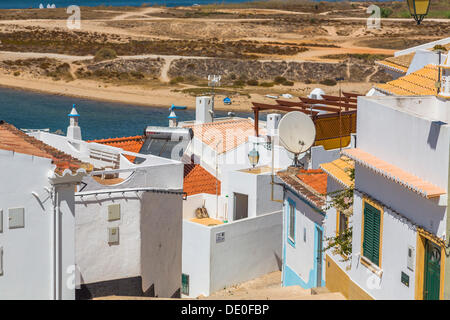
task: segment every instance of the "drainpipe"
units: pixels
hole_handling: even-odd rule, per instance
[[[446,242],[445,254],[444,275],[444,300],[450,300],[450,259],[448,259],[450,256],[450,211],[449,213],[450,203],[449,191],[450,189],[450,157],[449,160],[448,184],[447,191],[447,199],[446,222],[446,236],[445,234]],[[450,145],[449,148],[450,150]]]
[[[52,267],[53,271],[52,280],[52,300],[60,300],[61,296],[60,287],[61,287],[60,280],[61,273],[59,260],[60,262],[60,217],[59,198],[57,190],[55,186],[53,186],[52,191],[53,216],[52,223]]]
[[[271,201],[282,203],[284,202],[283,200],[275,199],[274,198],[274,185],[277,185],[284,186],[283,184],[277,183],[274,182],[274,149],[275,145],[274,141],[276,136],[275,135],[271,137],[272,160],[271,163],[272,164],[271,169]]]

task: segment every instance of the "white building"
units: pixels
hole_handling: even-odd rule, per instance
[[[278,176],[282,181],[284,185],[283,228],[283,252],[282,286],[298,285],[306,289],[325,286],[325,274],[323,249],[325,209],[326,203],[325,195],[327,186],[327,174],[319,169],[304,170],[296,167],[290,167],[286,170],[278,172]]]
[[[281,269],[281,203],[272,200],[270,167],[229,171],[229,177],[221,182],[204,168],[198,165],[185,165],[193,167],[186,175],[184,182],[184,190],[188,195],[183,208],[183,282],[182,291],[183,295],[188,297],[207,296],[216,291],[235,284],[256,278],[263,275]],[[280,187],[274,186],[273,199],[281,199],[282,191]],[[196,213],[203,206],[210,217],[198,217]]]
[[[444,282],[448,219],[447,206],[450,133],[450,102],[434,96],[410,97],[363,97],[358,99],[357,148],[343,150],[343,154],[355,161],[353,212],[348,225],[352,227],[352,255],[348,262],[340,262],[331,255],[327,256],[327,286],[330,274],[333,289],[341,291],[351,299],[442,299],[444,295]],[[335,213],[329,222],[330,232],[334,232]]]
[[[29,133],[35,137],[60,150],[91,164],[95,168],[83,180],[75,195],[76,229],[76,262],[79,272],[77,298],[82,299],[110,295],[173,297],[180,297],[181,274],[182,201],[183,197],[183,164],[178,161],[145,154],[137,154],[145,139],[138,137],[107,139],[97,142],[88,142],[81,140],[81,133],[79,129],[76,110],[69,113],[70,125],[67,131],[67,136],[61,136],[41,131]]]
[[[89,166],[27,135],[11,125],[1,121],[0,128],[0,207],[0,299],[75,299],[75,205],[74,194],[75,186],[80,183]]]

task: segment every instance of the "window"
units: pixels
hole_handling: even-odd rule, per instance
[[[362,230],[363,232],[362,255],[375,265],[380,267],[381,255],[381,226],[382,220],[381,218],[382,212],[380,207],[373,203],[369,203],[366,199],[364,202],[363,222],[363,226]]]
[[[337,211],[337,225],[336,230],[337,236],[343,235],[341,234],[346,231],[348,227],[348,216],[341,212]]]
[[[293,246],[295,243],[295,203],[290,201],[289,202],[289,207],[288,211],[289,217],[288,216],[289,221],[288,232],[288,239]]]
[[[189,275],[183,273],[182,276],[182,284],[181,293],[185,295],[189,295]]]

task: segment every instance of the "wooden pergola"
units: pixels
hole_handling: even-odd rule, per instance
[[[296,111],[302,112],[311,116],[312,120],[316,123],[318,119],[333,117],[339,117],[340,124],[342,116],[356,114],[357,104],[357,97],[362,95],[354,93],[342,92],[342,96],[321,95],[323,99],[315,99],[300,97],[298,102],[281,100],[275,100],[277,104],[275,105],[253,102],[252,101],[253,106],[252,109],[254,113],[254,125],[255,135],[259,137],[259,111],[265,111],[274,110],[287,112]],[[319,111],[326,111],[326,113],[319,114]],[[343,133],[339,132],[339,137],[341,137]]]

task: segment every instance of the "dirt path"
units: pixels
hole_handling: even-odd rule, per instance
[[[281,271],[276,271],[252,280],[218,291],[207,297],[200,296],[199,299],[216,300],[226,300],[230,299],[237,300],[345,300],[344,296],[339,293],[332,293],[326,291],[323,293],[313,295],[311,289],[304,289],[298,286],[281,287]]]

